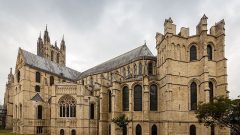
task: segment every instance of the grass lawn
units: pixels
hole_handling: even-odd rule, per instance
[[[12,134],[12,130],[8,130],[0,129],[0,135],[17,135],[13,133]]]

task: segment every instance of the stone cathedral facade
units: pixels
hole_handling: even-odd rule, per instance
[[[66,67],[66,45],[63,37],[59,48],[57,43],[51,44],[47,27],[42,38],[40,34],[37,43],[37,55],[19,48],[15,69],[9,73],[5,96],[5,106],[7,110],[6,123],[6,128],[20,134],[40,134],[63,135],[118,135],[122,134],[135,135],[225,135],[229,135],[229,129],[217,127],[211,127],[207,128],[203,124],[199,124],[195,116],[194,110],[196,110],[198,102],[211,102],[215,96],[228,96],[227,87],[227,68],[225,54],[225,23],[223,19],[207,30],[207,17],[204,15],[197,26],[195,35],[189,35],[189,28],[182,27],[177,35],[176,31],[176,27],[171,18],[165,20],[164,25],[164,33],[156,33],[156,46],[157,54],[155,57],[145,44],[83,72],[76,71],[70,68]],[[121,129],[110,120],[124,113],[131,121],[124,130]]]

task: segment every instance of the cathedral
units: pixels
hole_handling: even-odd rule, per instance
[[[72,69],[66,66],[67,45],[63,37],[59,46],[56,42],[52,44],[50,38],[47,27],[42,36],[40,35],[37,41],[37,55],[19,48],[14,71],[10,70],[6,87],[4,102],[7,111],[6,116],[6,129],[12,129],[14,133],[27,135],[34,134],[61,135],[230,135],[229,129],[216,126],[206,127],[202,124],[198,123],[195,113],[199,102],[211,102],[215,96],[228,96],[227,85],[227,68],[225,54],[225,24],[224,20],[217,22],[208,30],[207,21],[208,18],[204,15],[200,20],[196,28],[196,35],[189,35],[189,28],[181,27],[180,32],[176,33],[176,26],[171,18],[165,20],[164,25],[164,33],[157,32],[155,37],[157,54],[155,57],[146,44],[140,46],[123,54],[87,70],[82,72]],[[123,129],[118,126],[111,120],[123,114],[132,121]]]

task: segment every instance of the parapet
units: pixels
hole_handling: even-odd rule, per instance
[[[157,32],[155,37],[157,46],[163,39],[164,39],[165,35],[169,34],[176,35],[176,26],[171,18],[167,19],[165,19],[164,26],[164,34]],[[210,28],[210,35],[217,36],[225,35],[225,27],[224,29],[225,24],[224,20],[222,20],[216,23],[215,24],[215,25]],[[207,21],[208,17],[204,14],[200,20],[197,26],[196,27],[196,35],[201,35],[203,33],[207,34],[208,29],[207,28]],[[183,27],[181,27],[180,31],[177,36],[184,37],[184,38],[188,38],[190,36],[189,33],[189,28]]]
[[[217,36],[217,37],[221,35],[225,35],[225,22],[223,18],[222,20],[216,23],[215,24],[215,25],[210,28],[210,35],[212,35]]]
[[[164,34],[171,33],[169,34],[174,34],[175,36],[176,32],[176,26],[177,25],[173,24],[173,22],[171,18],[167,19],[165,19],[164,26]]]
[[[202,18],[201,18],[199,23],[196,27],[196,35],[200,35],[203,31],[207,32],[207,21],[208,17],[204,14]]]

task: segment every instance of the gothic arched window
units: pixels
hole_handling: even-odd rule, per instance
[[[150,62],[148,64],[148,75],[153,75],[153,64],[154,63]]]
[[[71,134],[72,135],[76,135],[76,130],[72,129]]]
[[[113,111],[112,110],[112,96],[111,91],[108,92],[108,95],[109,99],[108,97],[109,104],[109,112]]]
[[[36,79],[35,77],[37,83],[40,83],[41,79],[41,77],[40,72],[36,72],[36,77],[35,75]]]
[[[127,135],[127,127],[125,126],[124,125],[122,131],[123,129],[123,135]]]
[[[136,133],[135,131],[136,135],[142,135],[142,129],[140,125],[138,124],[136,127]]]
[[[18,69],[17,76],[17,82],[20,82],[20,71]]]
[[[158,105],[157,100],[158,102],[158,96],[157,85],[154,84],[150,86],[150,110],[153,111],[157,111]]]
[[[51,51],[51,61],[53,61],[54,57],[54,53],[55,52]]]
[[[122,70],[123,73],[123,77],[126,77],[126,71],[124,66]]]
[[[43,109],[41,105],[38,105],[37,108],[37,119],[42,119],[42,113]]]
[[[151,131],[151,135],[157,135],[157,126],[155,125],[153,125]]]
[[[129,90],[127,86],[126,85],[123,89],[122,94],[122,105],[123,111],[129,111]]]
[[[190,128],[190,135],[196,135],[196,126],[195,125],[191,125]]]
[[[137,75],[137,66],[138,65],[134,64],[134,75]]]
[[[143,64],[139,63],[139,75],[142,75],[142,65]]]
[[[142,87],[140,85],[136,85],[134,88],[134,111],[142,111]]]
[[[76,117],[76,101],[73,97],[68,95],[65,95],[60,98],[58,104],[59,102],[60,112],[60,117]]]
[[[190,48],[190,61],[197,60],[197,49],[195,45],[192,45]]]
[[[64,129],[61,129],[60,131],[60,135],[64,135]]]
[[[94,104],[90,104],[90,119],[94,119]]]
[[[128,74],[126,75],[129,77],[131,72],[130,71],[130,66],[128,66],[127,69]]]
[[[212,46],[211,45],[207,45],[207,48],[208,60],[212,60],[213,55],[212,52]]]
[[[37,85],[35,87],[35,92],[40,92],[40,87],[41,86]]]
[[[190,95],[191,99],[190,97],[191,103],[191,108],[189,109],[194,110],[198,109],[197,108],[197,84],[194,82],[192,82],[190,88]]]
[[[22,118],[22,104],[20,104],[20,118]]]
[[[214,95],[214,91],[213,93],[214,90],[213,89],[213,83],[211,82],[209,82],[209,101],[212,102],[213,102]]]
[[[54,77],[52,76],[50,76],[50,86],[54,85]]]
[[[59,58],[60,60],[59,56],[60,58],[59,53],[57,53],[57,63],[59,63]]]

